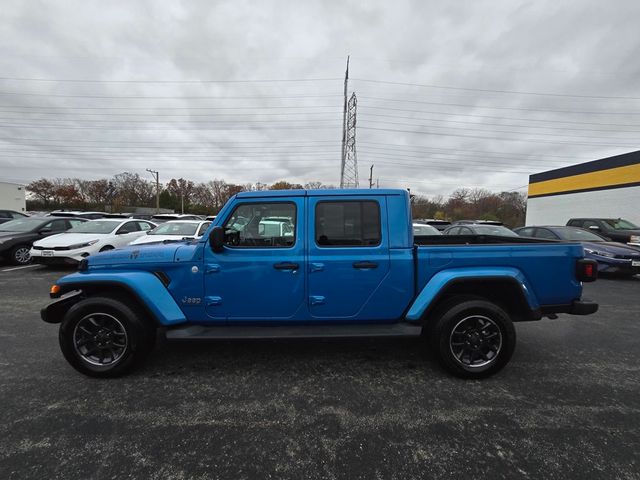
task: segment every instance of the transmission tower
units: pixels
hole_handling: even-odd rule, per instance
[[[345,142],[343,154],[340,186],[343,188],[359,188],[356,148],[356,125],[357,99],[354,92],[348,102],[347,116],[345,138]]]

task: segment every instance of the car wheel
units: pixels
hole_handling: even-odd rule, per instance
[[[103,252],[112,250],[115,248],[112,246],[108,245],[103,247],[99,250],[99,252]]]
[[[508,363],[515,349],[516,335],[512,321],[504,310],[494,303],[484,300],[452,299],[436,314],[430,338],[431,346],[442,366],[454,375],[464,378],[483,378],[497,373]]]
[[[30,247],[26,245],[18,245],[12,249],[9,257],[11,262],[16,265],[25,265],[31,262]]]
[[[115,377],[128,373],[145,359],[154,346],[156,330],[142,315],[121,300],[109,297],[89,297],[72,306],[65,316],[59,330],[59,341],[62,352],[67,361],[77,370],[83,374],[95,377]]]

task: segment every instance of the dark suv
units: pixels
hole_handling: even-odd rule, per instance
[[[619,218],[615,219],[611,218],[574,218],[567,221],[567,226],[572,226],[594,231],[609,238],[613,241],[624,243],[632,242],[636,243],[640,242],[640,227],[627,220]]]

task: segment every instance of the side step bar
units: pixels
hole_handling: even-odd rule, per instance
[[[168,340],[195,340],[200,339],[204,340],[223,339],[263,339],[286,338],[340,338],[363,337],[406,337],[419,336],[422,327],[405,323],[390,324],[342,325],[307,325],[285,326],[193,326],[173,328],[166,331],[165,335]]]

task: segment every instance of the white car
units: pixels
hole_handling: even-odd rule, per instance
[[[99,219],[86,222],[63,233],[47,237],[34,243],[30,253],[33,262],[44,264],[75,264],[90,255],[124,246],[156,227],[154,223],[145,220],[129,219]]]
[[[188,239],[201,238],[211,223],[208,221],[181,220],[173,220],[162,224],[150,231],[145,235],[138,238],[131,242],[130,245],[137,245],[169,241],[178,241],[184,239]]]
[[[412,224],[413,230],[413,234],[417,236],[439,235],[443,234],[439,230],[432,226],[427,224],[414,223]]]

